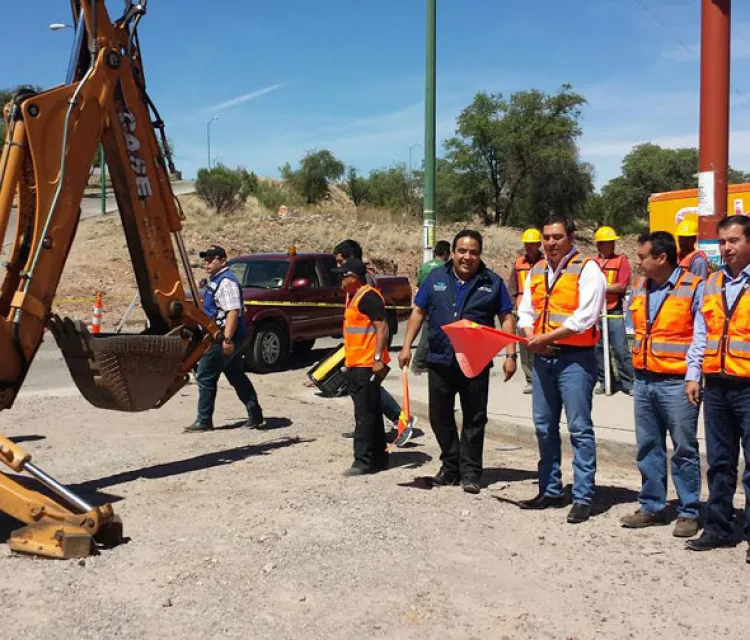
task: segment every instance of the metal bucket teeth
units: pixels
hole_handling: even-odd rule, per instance
[[[179,337],[144,335],[110,335],[92,336],[82,321],[54,316],[49,326],[65,359],[73,379],[83,396],[93,405],[100,408],[132,412],[148,410],[156,407],[175,383],[188,378],[180,370],[187,351],[187,342]]]

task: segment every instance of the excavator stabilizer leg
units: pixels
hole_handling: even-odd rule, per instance
[[[31,524],[13,532],[8,540],[8,544],[11,550],[20,553],[60,559],[81,558],[91,555],[94,547],[92,537],[88,531],[81,527],[48,521],[44,521]]]

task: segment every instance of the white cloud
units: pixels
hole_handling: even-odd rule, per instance
[[[250,101],[277,90],[285,86],[282,82],[281,84],[274,84],[234,98],[203,109],[201,113],[215,113],[240,104]]]

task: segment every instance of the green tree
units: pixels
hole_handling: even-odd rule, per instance
[[[699,152],[697,148],[666,149],[654,144],[647,143],[636,146],[623,159],[621,167],[621,175],[608,182],[602,189],[602,196],[605,212],[605,221],[620,230],[627,231],[640,228],[646,223],[648,216],[648,199],[652,194],[676,190],[697,188],[697,179]],[[728,184],[736,184],[750,180],[750,175],[729,167]]]
[[[441,220],[452,222],[468,220],[475,214],[485,215],[490,205],[491,195],[489,188],[478,173],[458,171],[453,163],[444,158],[438,158],[436,166],[436,209]]]
[[[258,190],[258,179],[256,175],[242,168],[230,169],[220,164],[210,169],[203,168],[198,171],[195,188],[198,196],[207,204],[215,209],[218,214],[224,214],[233,212],[245,202],[249,196]]]
[[[301,160],[299,169],[293,171],[289,163],[280,168],[282,177],[289,186],[306,200],[308,204],[315,204],[324,199],[329,193],[330,184],[340,179],[344,173],[346,166],[328,150],[309,151]]]
[[[345,189],[355,206],[359,206],[368,199],[369,193],[369,183],[367,179],[359,176],[355,167],[352,166],[348,168],[346,180]]]
[[[539,165],[567,162],[575,158],[575,140],[581,133],[579,120],[585,99],[572,91],[572,86],[565,84],[554,96],[535,90],[516,92],[507,100],[500,94],[478,93],[471,104],[460,113],[455,137],[444,143],[448,159],[459,173],[473,174],[491,194],[492,220],[505,226],[516,214],[517,200],[524,191],[532,172],[539,170]]]
[[[589,197],[593,195],[593,168],[590,164],[579,162],[576,146],[571,142],[567,153],[562,152],[532,166],[523,185],[514,214],[514,224],[526,226],[541,226],[549,213],[553,211],[573,219],[583,219],[587,213],[586,206]]]
[[[417,217],[421,204],[421,198],[418,188],[421,172],[410,172],[405,163],[400,163],[388,168],[378,169],[371,172],[368,179],[368,201],[377,206],[386,208],[405,217]]]

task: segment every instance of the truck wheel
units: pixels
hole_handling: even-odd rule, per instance
[[[260,327],[256,332],[252,342],[252,364],[255,371],[262,373],[280,370],[286,362],[289,352],[289,340],[285,331],[276,324],[272,323]]]
[[[299,355],[304,355],[308,353],[313,349],[316,340],[304,340],[292,343],[292,350],[294,354]]]

